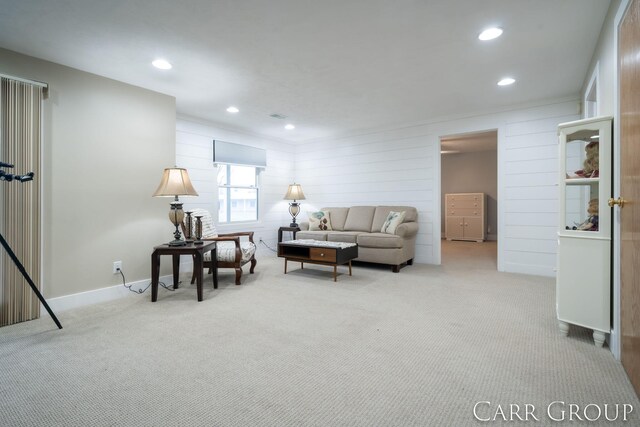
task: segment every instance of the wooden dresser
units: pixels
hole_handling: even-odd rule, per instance
[[[486,193],[455,193],[455,194],[445,194],[445,238],[448,240],[467,240],[481,242],[486,239],[486,225],[487,221],[486,212]]]

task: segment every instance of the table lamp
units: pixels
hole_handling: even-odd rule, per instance
[[[292,217],[292,221],[289,227],[297,227],[296,218],[300,210],[300,205],[296,200],[304,200],[305,196],[300,185],[295,183],[289,185],[288,190],[284,198],[286,200],[292,200],[294,201],[289,203],[289,212]]]
[[[182,209],[182,202],[179,201],[179,196],[199,196],[193,187],[186,169],[175,167],[173,168],[165,168],[162,177],[161,182],[152,197],[174,197],[169,214],[169,219],[175,227],[174,240],[169,243],[170,246],[182,246],[186,245],[186,241],[182,240],[179,227],[184,218],[184,213]]]

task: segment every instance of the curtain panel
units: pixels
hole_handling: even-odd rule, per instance
[[[36,176],[32,182],[0,181],[0,231],[37,286],[41,287],[41,135],[43,87],[2,77],[0,89],[0,161],[16,165],[13,169],[5,169],[5,172],[19,174],[34,171]],[[4,249],[0,247],[1,286],[0,291],[0,326],[7,325],[38,318],[40,314],[40,305],[39,300]]]

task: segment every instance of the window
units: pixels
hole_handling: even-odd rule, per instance
[[[218,198],[219,202],[218,219],[218,223],[228,223],[244,221],[256,221],[258,218],[258,192],[257,177],[258,168],[251,166],[245,166],[218,164],[218,174],[217,178],[218,186]]]

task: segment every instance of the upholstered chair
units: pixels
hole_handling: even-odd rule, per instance
[[[209,211],[202,209],[192,209],[192,230],[191,235],[193,239],[195,235],[196,216],[201,216],[202,226],[202,240],[207,241],[216,241],[217,263],[217,268],[231,268],[235,269],[235,285],[241,285],[242,265],[251,262],[250,274],[253,274],[257,262],[255,258],[256,246],[253,240],[253,236],[254,232],[240,232],[234,233],[218,234]],[[203,267],[211,269],[212,265],[210,251],[204,257]],[[193,284],[196,276],[194,271],[191,282]],[[186,229],[184,222],[182,225],[183,232]],[[247,237],[249,240],[241,240],[241,237]]]

